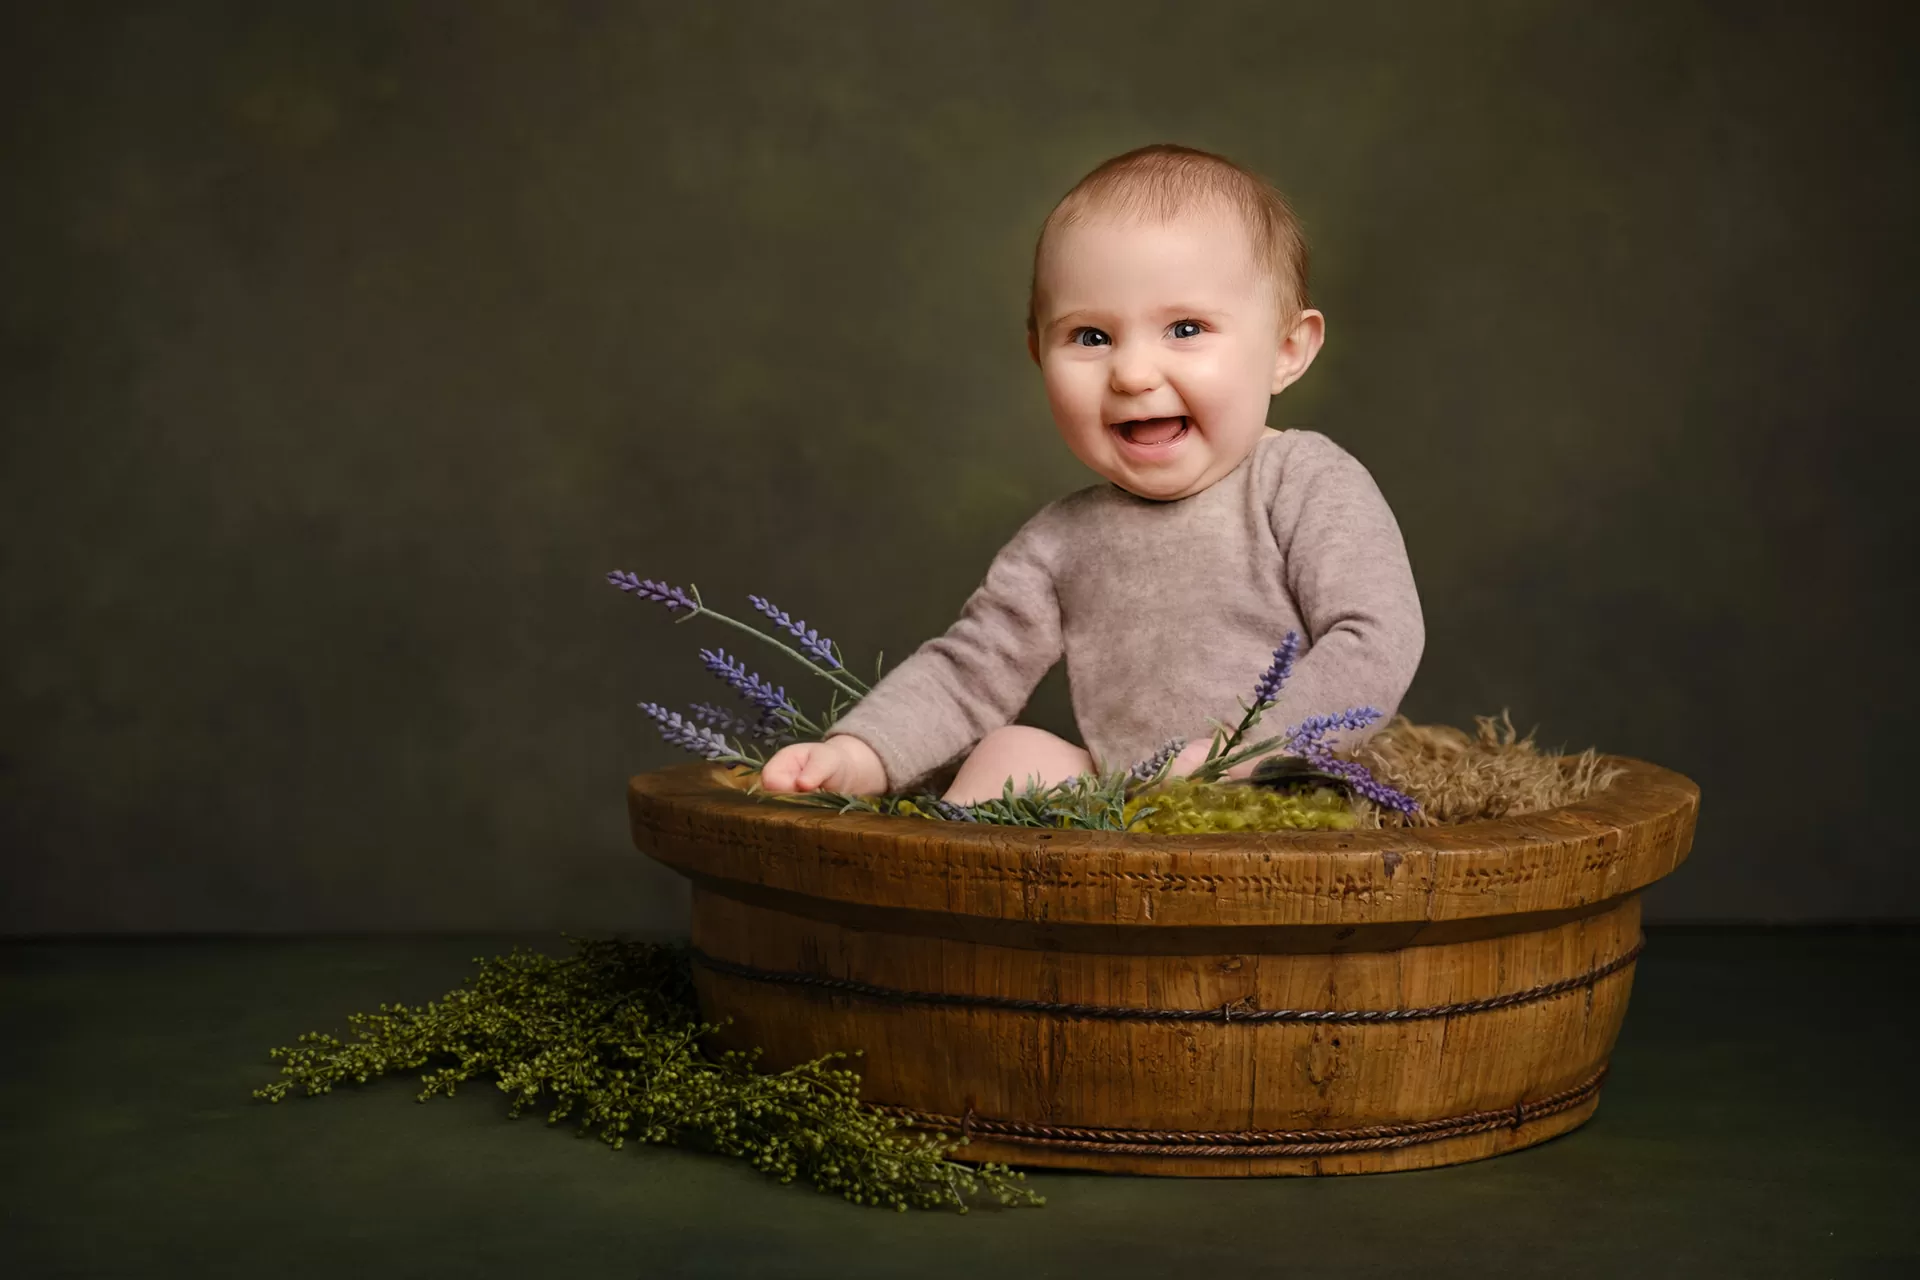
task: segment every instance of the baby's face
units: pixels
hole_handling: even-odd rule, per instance
[[[1231,213],[1204,211],[1163,224],[1098,218],[1062,229],[1050,238],[1039,266],[1034,356],[1041,368],[1057,426],[1072,451],[1096,473],[1136,495],[1157,500],[1179,499],[1202,491],[1244,461],[1264,433],[1270,397],[1306,367],[1291,368],[1280,328],[1279,303],[1267,274],[1255,268],[1250,235]]]

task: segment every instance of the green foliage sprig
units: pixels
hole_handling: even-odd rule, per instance
[[[953,804],[930,793],[890,796],[849,795],[826,791],[769,795],[771,799],[792,803],[830,807],[842,813],[861,812],[1013,826],[1097,830],[1130,830],[1155,811],[1134,797],[1139,779],[1123,771],[1105,774],[1087,773],[1046,787],[1031,779],[1019,790],[1008,778],[1001,796],[963,805]]]
[[[987,1196],[1004,1205],[1043,1205],[1018,1174],[997,1163],[972,1167],[947,1158],[963,1142],[915,1132],[858,1100],[859,1074],[829,1065],[846,1054],[835,1053],[773,1074],[755,1070],[759,1050],[702,1054],[701,1045],[718,1027],[698,1020],[686,952],[682,947],[620,940],[574,940],[575,954],[561,959],[525,950],[486,960],[461,988],[421,1007],[380,1005],[378,1013],[349,1015],[350,1041],[317,1031],[301,1035],[294,1046],[272,1049],[283,1078],[254,1092],[254,1097],[277,1103],[299,1088],[309,1097],[392,1073],[426,1067],[418,1100],[453,1095],[459,1083],[491,1077],[508,1098],[512,1117],[545,1102],[549,1125],[578,1114],[580,1137],[593,1133],[617,1149],[627,1140],[698,1147],[742,1159],[784,1183],[800,1178],[861,1205],[967,1209]]]

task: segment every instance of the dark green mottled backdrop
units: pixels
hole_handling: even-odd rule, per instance
[[[1689,771],[1706,790],[1695,861],[1651,900],[1666,919],[1920,914],[1913,830],[1912,471],[1916,119],[1911,22],[1850,4],[900,3],[858,4],[129,4],[13,6],[5,22],[0,572],[5,624],[0,719],[0,931],[675,927],[685,904],[676,880],[629,851],[623,779],[675,759],[633,704],[710,695],[693,650],[723,638],[609,590],[607,568],[696,583],[717,603],[764,591],[859,652],[903,652],[947,624],[999,543],[1041,502],[1093,480],[1054,438],[1020,322],[1031,239],[1051,200],[1105,155],[1162,138],[1223,150],[1278,179],[1308,221],[1331,344],[1272,420],[1327,431],[1367,463],[1399,513],[1422,589],[1431,638],[1407,711],[1456,724],[1505,705],[1551,743],[1597,744]],[[1057,674],[1031,710],[1041,724],[1069,721]]]

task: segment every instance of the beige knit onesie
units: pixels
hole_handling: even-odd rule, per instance
[[[1255,733],[1268,737],[1311,716],[1368,704],[1382,713],[1370,729],[1331,737],[1336,745],[1363,740],[1395,713],[1414,676],[1424,645],[1423,618],[1398,523],[1365,467],[1322,433],[1270,430],[1236,469],[1199,494],[1169,502],[1141,498],[1109,483],[1082,489],[1044,506],[1000,551],[948,632],[921,645],[826,733],[855,735],[872,747],[885,767],[889,791],[910,787],[1016,717],[1047,670],[1064,655],[1076,720],[1097,767],[1128,768],[1176,737],[1198,739],[1209,734],[1208,717],[1234,724],[1287,630],[1299,631],[1302,645],[1292,675]]]

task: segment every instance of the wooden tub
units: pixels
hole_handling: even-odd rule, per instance
[[[1640,761],[1615,760],[1629,771],[1593,800],[1521,818],[1413,830],[1159,837],[982,826],[829,812],[748,797],[722,768],[698,763],[634,777],[628,797],[635,845],[691,879],[696,983],[706,1019],[729,1019],[724,1045],[762,1048],[776,1069],[838,1049],[862,1049],[863,1095],[922,1126],[968,1134],[960,1158],[1136,1173],[1219,1176],[1368,1172],[1461,1163],[1537,1143],[1576,1127],[1594,1112],[1641,948],[1639,892],[1682,862],[1693,835],[1699,790],[1688,778]]]

